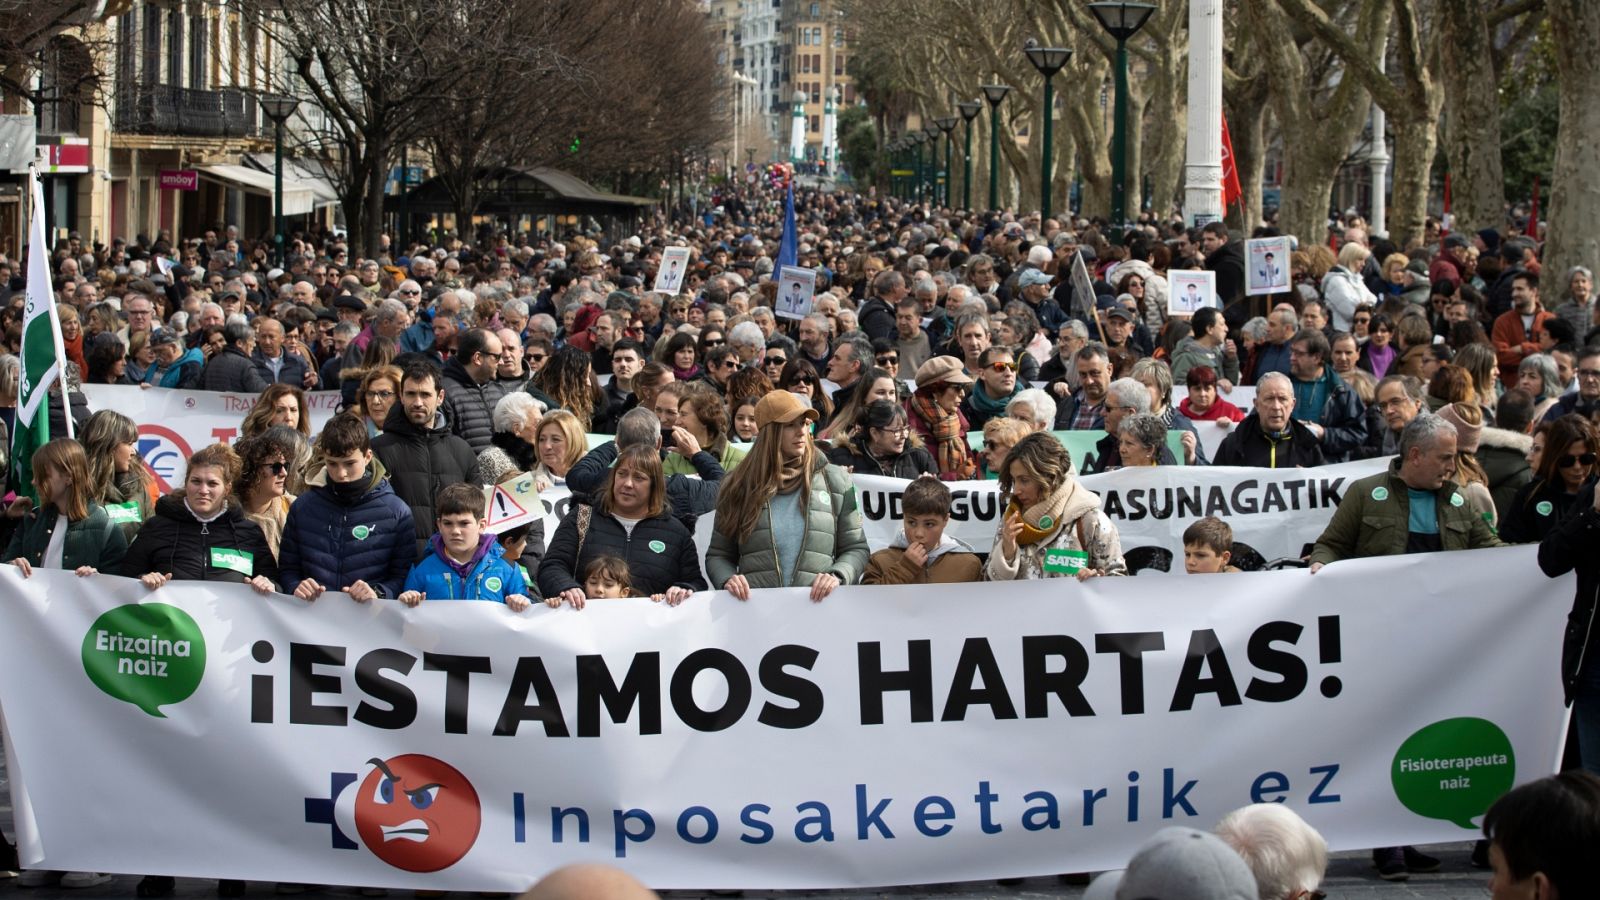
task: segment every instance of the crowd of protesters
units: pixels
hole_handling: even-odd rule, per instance
[[[798,319],[774,313],[782,221],[773,199],[730,196],[702,221],[652,224],[627,235],[582,232],[390,243],[371,256],[330,235],[299,235],[280,268],[232,229],[100,247],[65,239],[50,258],[69,367],[51,415],[76,420],[78,438],[53,441],[32,460],[38,504],[21,497],[6,508],[7,556],[19,567],[127,574],[153,589],[173,579],[241,582],[309,600],[331,590],[362,600],[486,599],[522,609],[642,595],[675,605],[713,588],[747,601],[753,588],[806,587],[818,602],[842,585],[1126,575],[1117,528],[1075,473],[1145,466],[1300,467],[1390,456],[1387,470],[1355,485],[1307,559],[1313,571],[1344,558],[1539,542],[1546,571],[1580,570],[1579,615],[1592,621],[1600,430],[1600,337],[1590,271],[1542,272],[1537,244],[1520,237],[1436,233],[1398,247],[1350,216],[1295,246],[1283,294],[1246,296],[1242,238],[1218,222],[1195,230],[1156,221],[1118,230],[1093,221],[932,210],[862,195],[800,191],[796,264],[817,272],[812,312]],[[258,393],[237,444],[196,451],[177,490],[161,496],[136,456],[137,425],[116,410],[90,410],[82,383]],[[522,476],[571,490],[575,503],[550,536],[537,524],[488,535],[480,513],[482,487]],[[1600,640],[1591,626],[1570,639],[1565,673],[1585,766],[1600,772]],[[952,480],[996,478],[1004,512],[988,555],[945,535]],[[888,548],[867,547],[850,472],[907,478],[905,532]],[[1226,524],[1209,519],[1184,537],[1188,571],[1234,571]],[[1168,314],[1170,271],[1215,271],[1218,307]],[[18,353],[23,296],[19,266],[0,259],[0,343]],[[664,248],[688,246],[691,261],[679,292],[652,290]],[[1388,848],[1375,859],[1386,879],[1439,866],[1411,848]],[[14,421],[19,365],[0,356],[0,426]],[[1076,460],[1050,431],[1104,431],[1091,460]],[[313,434],[307,391],[339,392],[341,412]],[[711,543],[702,560],[691,532],[714,513]],[[1091,273],[1092,296],[1073,285],[1075,257]],[[140,892],[163,895],[171,881],[152,877]],[[95,884],[96,873],[66,873],[66,885]]]

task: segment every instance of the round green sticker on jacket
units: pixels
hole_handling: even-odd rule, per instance
[[[665,543],[659,540],[651,540],[648,545],[649,549],[658,554],[664,553],[666,548]]]
[[[1371,492],[1371,498],[1375,501],[1383,501],[1387,499],[1389,495],[1388,489],[1383,486],[1376,486]]]
[[[358,540],[365,540],[371,533],[371,528],[366,525],[357,525],[352,530],[352,535]]]
[[[1540,501],[1535,508],[1537,513],[1541,516],[1550,516],[1553,511],[1553,504],[1549,501]]]
[[[1464,498],[1458,493],[1453,493],[1450,500],[1451,506],[1459,508],[1464,505]]]
[[[485,580],[484,584],[487,589],[491,591],[498,591],[501,589],[503,582],[499,577],[490,577]]]

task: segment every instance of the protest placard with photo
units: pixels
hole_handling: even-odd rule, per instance
[[[815,288],[816,273],[813,269],[785,266],[780,269],[778,292],[774,312],[780,317],[795,319],[802,319],[812,311]]]
[[[1203,307],[1218,307],[1215,271],[1181,270],[1169,270],[1168,279],[1171,288],[1169,294],[1169,315],[1187,317]]]
[[[1290,290],[1289,258],[1292,251],[1290,238],[1285,236],[1246,240],[1245,244],[1246,252],[1246,294],[1251,296],[1278,293]]]
[[[653,287],[654,291],[672,294],[678,293],[682,286],[690,254],[689,248],[678,246],[664,248],[662,258]]]

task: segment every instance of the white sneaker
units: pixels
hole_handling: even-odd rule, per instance
[[[94,887],[110,882],[112,878],[111,874],[91,872],[68,872],[61,876],[60,887],[68,889],[78,889]]]
[[[63,873],[50,870],[22,870],[18,876],[17,881],[18,886],[31,888],[52,885],[61,878]]]

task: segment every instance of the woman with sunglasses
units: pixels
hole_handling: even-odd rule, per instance
[[[1586,419],[1577,415],[1567,415],[1551,423],[1546,433],[1544,447],[1532,480],[1517,492],[1508,509],[1502,511],[1500,537],[1508,543],[1538,543],[1557,525],[1571,516],[1583,512],[1575,501],[1583,488],[1595,482],[1597,454],[1600,449],[1600,431]]]
[[[284,525],[290,506],[296,497],[289,492],[290,474],[297,448],[288,441],[285,431],[271,428],[260,435],[240,441],[235,448],[242,461],[241,473],[234,485],[234,495],[246,518],[258,525],[274,557],[278,553]]]
[[[831,400],[821,386],[821,382],[816,370],[806,359],[790,359],[778,380],[778,388],[796,394],[806,400],[810,408],[816,410],[823,419],[832,417],[833,409]]]

